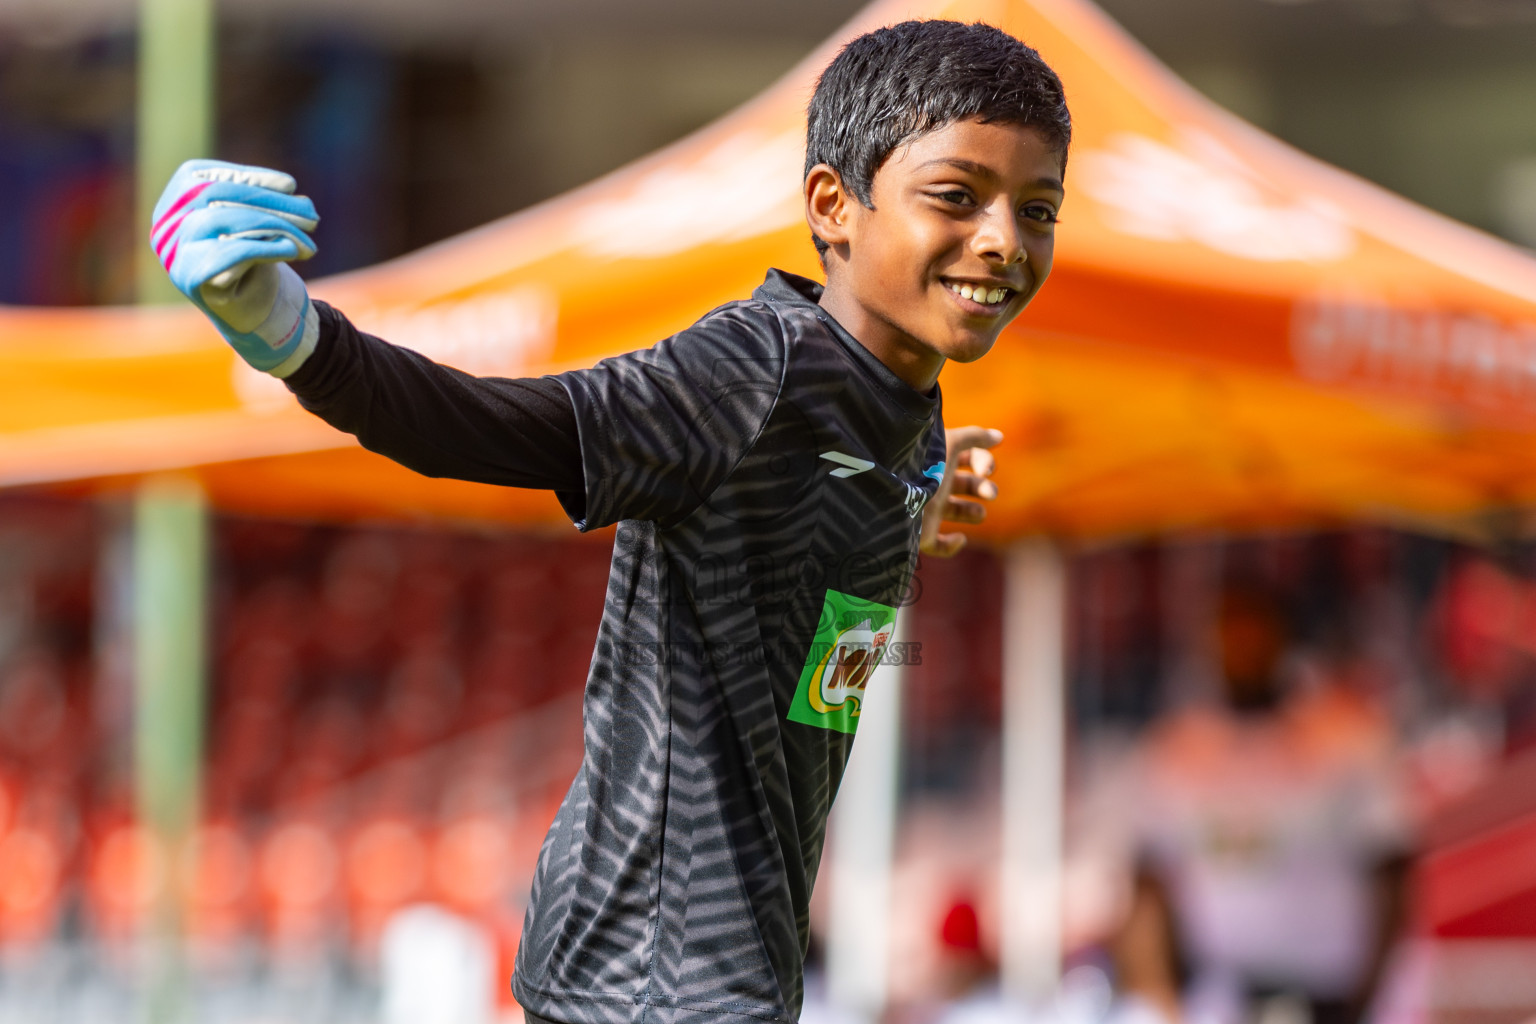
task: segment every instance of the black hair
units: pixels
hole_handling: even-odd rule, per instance
[[[870,32],[849,42],[821,74],[808,109],[805,174],[818,164],[827,164],[840,173],[844,184],[864,206],[872,208],[871,189],[875,172],[898,146],[914,137],[968,118],[1034,127],[1065,159],[1071,136],[1071,121],[1060,79],[1035,50],[993,26],[942,20],[913,20]],[[824,254],[828,244],[812,235],[819,254]]]

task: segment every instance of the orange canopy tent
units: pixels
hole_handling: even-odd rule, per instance
[[[312,285],[364,328],[473,372],[518,376],[559,370],[656,341],[718,304],[747,294],[769,266],[816,274],[799,198],[804,108],[815,76],[845,37],[910,16],[987,20],[1034,44],[1064,78],[1076,125],[1055,273],[1040,297],[979,364],[948,366],[942,378],[950,423],[978,422],[1005,430],[999,497],[986,531],[998,537],[1040,532],[1082,538],[1187,527],[1321,524],[1361,518],[1461,532],[1517,531],[1536,500],[1536,259],[1293,151],[1215,107],[1177,80],[1083,0],[892,0],[875,4],[760,98],[674,146],[571,193],[409,256]],[[564,521],[548,495],[414,477],[300,411],[279,383],[245,369],[191,308],[0,311],[0,484],[98,488],[148,472],[179,468],[199,476],[216,506],[240,511],[320,517],[403,515],[534,523]]]

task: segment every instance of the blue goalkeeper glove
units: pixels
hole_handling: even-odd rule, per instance
[[[282,172],[212,160],[194,160],[184,163],[171,178],[152,215],[151,243],[175,286],[204,312],[233,348],[250,366],[282,378],[294,372],[314,349],[318,335],[318,319],[304,285],[287,261],[309,259],[317,250],[309,235],[319,221],[310,199],[295,194],[295,179]]]

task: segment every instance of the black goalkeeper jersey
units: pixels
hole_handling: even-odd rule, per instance
[[[914,568],[922,507],[939,485],[945,455],[938,389],[921,395],[893,374],[818,307],[819,284],[774,270],[750,300],[728,304],[654,347],[539,381],[476,379],[357,332],[323,305],[321,347],[289,382],[307,408],[359,436],[363,444],[428,474],[555,489],[580,530],[618,523],[606,600],[584,696],[584,759],[542,847],[515,971],[514,992],[524,1008],[566,1024],[678,1024],[736,1016],[793,1022],[800,1010],[809,903],[832,799],[843,773],[873,666],[901,653],[887,647]]]

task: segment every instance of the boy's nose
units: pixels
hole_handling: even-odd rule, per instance
[[[1022,228],[1011,207],[1003,203],[1001,210],[995,206],[987,211],[979,220],[977,230],[972,240],[973,251],[987,262],[1007,266],[1024,261],[1027,257]]]

